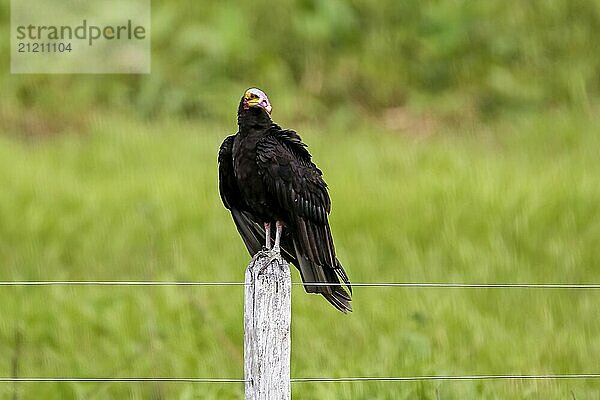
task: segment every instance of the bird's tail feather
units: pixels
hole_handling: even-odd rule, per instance
[[[317,263],[311,261],[300,252],[298,243],[294,239],[294,246],[296,253],[298,263],[297,265],[303,281],[306,292],[311,293],[317,293],[323,295],[327,301],[343,313],[351,312],[352,308],[350,304],[351,298],[350,294],[340,285],[338,274],[352,293],[349,280],[339,261],[336,258],[336,267],[332,269],[330,267],[318,265]],[[320,285],[320,283],[332,284],[334,285]]]

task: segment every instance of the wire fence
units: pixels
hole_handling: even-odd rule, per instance
[[[509,288],[518,289],[573,289],[596,290],[600,289],[600,284],[545,283],[452,283],[418,282],[411,283],[365,282],[351,283],[351,287],[387,287],[410,288],[468,288],[505,289]],[[62,281],[0,281],[0,286],[111,286],[245,286],[245,282],[208,282],[186,281],[72,281],[64,280]],[[293,282],[292,285],[297,286],[302,286],[306,285],[315,286],[347,286],[343,283],[299,282]]]
[[[417,376],[393,377],[338,377],[290,378],[291,383],[328,382],[340,382],[344,383],[355,382],[378,382],[401,381],[453,381],[476,380],[527,380],[582,379],[600,379],[600,374],[543,374],[541,375],[461,375],[455,376],[449,375]],[[121,383],[135,383],[156,382],[179,383],[244,383],[249,381],[243,379],[223,378],[190,378],[180,377],[176,378],[164,377],[44,377],[0,377],[0,382],[16,382],[31,383],[42,382],[49,383],[53,382],[90,383],[98,382]]]
[[[291,383],[326,382],[334,383],[365,382],[389,382],[434,381],[451,381],[510,380],[531,380],[600,379],[600,373],[587,373],[585,374],[547,374],[533,375],[529,374],[521,375],[517,374],[489,375],[442,375],[420,376],[386,377],[317,377],[291,378]],[[556,283],[452,283],[418,282],[399,283],[389,282],[360,282],[350,285],[354,287],[376,288],[381,287],[405,288],[474,289],[557,289],[596,290],[600,289],[600,284]],[[88,383],[98,382],[129,383],[160,382],[171,383],[246,383],[244,379],[227,378],[159,377],[0,377],[0,382],[27,383],[57,382]],[[38,280],[34,281],[0,281],[0,286],[246,286],[245,282],[213,282],[179,281],[108,281],[59,280],[50,281]],[[295,286],[309,285],[322,286],[346,286],[342,283],[309,283],[293,282]]]

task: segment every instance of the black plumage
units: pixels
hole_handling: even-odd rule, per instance
[[[322,294],[330,303],[343,312],[351,311],[350,301],[351,288],[349,280],[336,255],[328,219],[331,207],[327,186],[322,177],[322,173],[311,160],[311,155],[296,131],[283,129],[272,121],[270,114],[271,106],[265,94],[257,89],[249,89],[241,100],[238,110],[238,132],[224,140],[219,151],[219,188],[223,203],[231,212],[235,225],[252,257],[266,246],[270,247],[273,241],[265,239],[270,233],[269,223],[277,226],[274,249],[281,252],[282,257],[296,266],[299,270],[307,292]],[[339,285],[341,277],[350,293]],[[332,283],[337,285],[313,285],[309,283]]]

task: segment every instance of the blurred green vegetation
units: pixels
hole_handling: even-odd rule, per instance
[[[518,118],[459,133],[446,129],[426,139],[374,131],[366,122],[349,132],[345,125],[323,128],[298,126],[330,185],[333,206],[331,224],[339,256],[354,282],[482,282],[600,283],[600,159],[600,120],[561,110],[534,117]],[[241,281],[249,257],[217,193],[215,151],[223,137],[221,128],[188,121],[135,122],[105,118],[95,122],[90,135],[68,135],[33,143],[0,136],[0,280],[144,280]],[[355,288],[353,314],[341,315],[323,299],[293,287],[292,377],[453,375],[476,374],[597,373],[600,350],[598,290],[451,289]],[[242,377],[242,287],[90,287],[0,287],[0,376],[93,376]],[[293,384],[295,399],[593,399],[600,390],[599,380],[391,383]],[[0,383],[0,398],[35,399],[240,399],[241,384],[114,384],[78,383],[9,385]]]
[[[338,109],[378,114],[382,109],[410,105],[449,115],[494,116],[503,111],[532,110],[560,105],[587,108],[600,91],[600,2],[595,0],[493,1],[477,2],[466,0],[445,1],[291,0],[275,3],[265,0],[241,1],[153,0],[152,5],[152,75],[107,75],[20,76],[3,74],[0,79],[4,114],[18,115],[22,108],[64,119],[103,108],[146,116],[169,115],[220,119],[231,116],[231,111],[244,88],[253,85],[262,87],[273,96],[284,117],[313,118]],[[0,43],[4,68],[8,68],[9,40]],[[9,21],[8,0],[0,3],[0,20]],[[4,23],[0,29],[1,36],[8,36],[8,25]]]

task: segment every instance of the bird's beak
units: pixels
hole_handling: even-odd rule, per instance
[[[272,110],[272,105],[268,104],[268,100],[263,100],[262,101],[260,97],[252,97],[252,93],[245,93],[243,99],[243,109],[248,110],[250,107],[258,105],[264,109],[270,114]]]
[[[247,109],[251,107],[259,104],[260,100],[259,98],[251,98],[249,93],[247,93],[244,95],[243,106],[244,104],[244,109]]]

